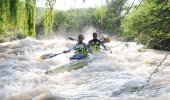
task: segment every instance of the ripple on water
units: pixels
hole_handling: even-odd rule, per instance
[[[153,75],[151,80],[149,84],[142,90],[137,93],[132,93],[132,88],[140,86],[145,83],[149,76],[164,57],[167,52],[160,51],[154,50],[147,50],[143,52],[138,52],[142,45],[138,45],[134,42],[125,43],[117,47],[113,47],[121,43],[122,42],[115,41],[108,44],[111,47],[112,53],[105,51],[99,53],[91,56],[96,59],[81,69],[68,72],[60,73],[55,75],[49,76],[44,73],[48,68],[56,66],[59,64],[69,62],[69,57],[74,53],[63,54],[50,59],[42,60],[43,59],[38,59],[41,55],[49,53],[58,53],[66,49],[71,46],[75,42],[66,41],[65,39],[59,38],[51,40],[36,40],[31,38],[27,38],[19,41],[11,42],[0,44],[0,100],[58,100],[63,100],[68,99],[77,100],[147,100],[168,100],[170,96],[170,72],[170,59],[169,55],[163,64],[164,65],[159,67],[159,71]]]

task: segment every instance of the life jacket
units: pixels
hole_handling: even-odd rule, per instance
[[[75,54],[79,54],[85,56],[87,56],[87,49],[85,43],[77,43],[75,49]]]
[[[90,45],[92,49],[93,52],[97,52],[101,50],[100,49],[101,42],[96,40],[97,41],[93,40],[91,41],[91,45]]]

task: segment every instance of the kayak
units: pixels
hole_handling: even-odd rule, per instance
[[[70,61],[69,63],[56,66],[49,69],[44,73],[47,74],[60,73],[63,72],[68,71],[69,72],[70,71],[79,69],[83,67],[88,64],[88,63],[92,61],[93,60],[88,57],[87,57],[83,59],[77,59],[79,60],[75,59]]]

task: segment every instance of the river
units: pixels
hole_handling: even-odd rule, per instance
[[[40,56],[47,53],[58,53],[68,48],[76,42],[67,40],[64,38],[59,37],[51,40],[39,40],[28,38],[16,41],[3,43],[0,44],[0,100],[66,100],[131,100],[169,100],[170,96],[170,56],[167,56],[165,60],[161,64],[161,66],[159,66],[160,63],[165,57],[168,52],[149,49],[141,49],[144,47],[134,42],[129,42],[123,43],[119,41],[115,40],[105,45],[110,47],[112,52],[108,51],[101,51],[100,53],[93,55],[96,59],[92,62],[80,69],[69,72],[60,73],[55,75],[46,75],[45,72],[47,69],[60,64],[69,62],[69,58],[73,53],[62,54],[52,58],[44,60],[40,59]],[[158,66],[158,70],[151,77],[148,84],[141,89],[140,87],[145,84],[148,79],[150,75]],[[135,91],[136,88],[140,91]]]

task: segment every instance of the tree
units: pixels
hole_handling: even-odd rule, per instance
[[[10,35],[9,31],[10,32],[11,31],[16,32],[14,33],[21,32],[26,33],[27,36],[35,36],[35,18],[36,0],[27,0],[23,1],[17,0],[1,0],[0,3],[0,31],[1,35],[5,36],[5,37]]]
[[[147,47],[158,49],[170,50],[170,46],[169,48],[168,45],[170,42],[170,35],[169,37],[170,29],[169,31],[170,27],[170,12],[170,1],[168,0],[143,0],[140,7],[137,9],[133,9],[133,11],[122,21],[122,25],[124,32],[124,34],[122,35],[129,37],[133,36],[134,34],[138,34],[136,38],[136,41],[140,42],[138,43],[146,44],[149,46]]]

